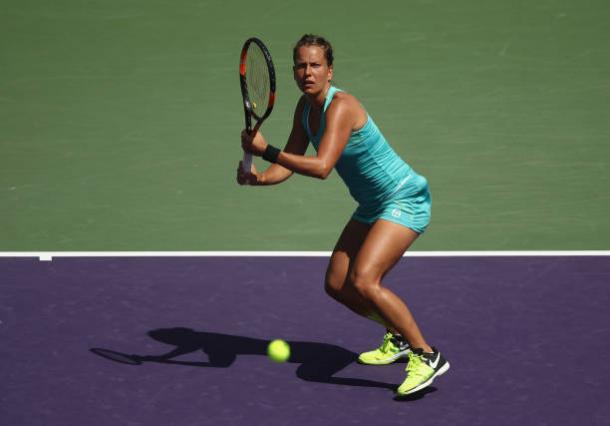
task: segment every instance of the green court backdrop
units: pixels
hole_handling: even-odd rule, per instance
[[[417,170],[428,178],[433,195],[433,223],[414,250],[573,250],[610,248],[610,24],[610,3],[604,0],[491,1],[487,0],[394,0],[371,3],[348,1],[263,1],[59,0],[4,0],[0,17],[0,251],[161,250],[330,250],[355,205],[335,173],[326,182],[298,176],[279,186],[263,188],[238,187],[234,178],[240,156],[239,135],[243,122],[237,70],[239,49],[247,36],[259,36],[269,45],[278,73],[277,107],[262,130],[273,144],[284,145],[298,93],[291,76],[291,46],[305,32],[321,33],[332,41],[336,50],[335,84],[358,96],[396,150]]]

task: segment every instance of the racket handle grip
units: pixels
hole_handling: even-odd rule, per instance
[[[242,169],[245,173],[246,172],[250,173],[251,169],[252,161],[252,154],[248,153],[244,153],[242,164]]]

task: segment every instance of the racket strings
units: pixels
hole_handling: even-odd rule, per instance
[[[254,43],[249,46],[246,58],[246,71],[245,75],[249,100],[252,106],[252,111],[257,118],[263,117],[268,107],[271,89],[270,74],[265,56],[261,49]]]

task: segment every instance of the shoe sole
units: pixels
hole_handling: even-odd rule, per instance
[[[449,370],[450,366],[449,362],[446,362],[442,367],[425,382],[414,388],[405,393],[397,394],[398,397],[404,397],[410,395],[419,391],[431,385],[436,377],[440,376],[445,373]]]
[[[380,360],[375,362],[367,362],[363,361],[358,358],[358,363],[365,365],[387,365],[392,363],[402,358],[407,358],[407,356],[410,351],[411,350],[406,350],[397,353],[391,357],[384,360]]]

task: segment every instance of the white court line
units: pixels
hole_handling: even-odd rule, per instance
[[[35,252],[0,252],[0,258],[37,258],[41,261],[50,261],[56,258],[80,258],[94,257],[98,258],[119,257],[329,257],[332,252],[326,251],[119,251],[115,252],[109,251],[69,252],[53,251]],[[557,257],[610,256],[610,250],[599,250],[569,251],[564,251],[412,251],[405,253],[402,257]]]

